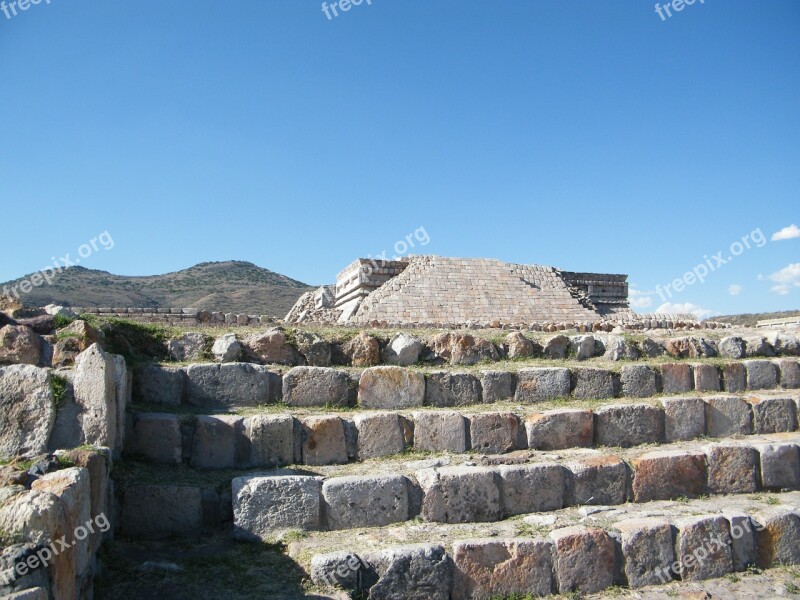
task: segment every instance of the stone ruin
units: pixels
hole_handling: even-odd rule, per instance
[[[335,285],[326,285],[303,295],[285,318],[288,323],[319,322],[361,326],[385,324],[395,326],[432,325],[441,326],[470,324],[475,326],[524,325],[551,323],[633,322],[642,319],[629,308],[627,275],[569,272],[546,266],[514,264],[490,259],[469,259],[432,256],[412,256],[399,260],[357,259],[338,274]],[[695,322],[693,315],[664,315],[665,320]]]

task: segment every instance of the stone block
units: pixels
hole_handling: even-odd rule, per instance
[[[117,417],[119,413],[116,402],[116,366],[114,356],[105,352],[97,344],[93,344],[76,357],[73,385],[75,403],[80,410],[78,418],[82,435],[82,443],[114,449],[118,448],[116,436],[118,432]]]
[[[0,368],[0,459],[10,460],[18,456],[32,457],[47,452],[48,443],[56,421],[56,404],[52,389],[52,375],[48,370],[30,365],[13,365]]]
[[[611,586],[614,580],[615,568],[615,550],[613,541],[603,529],[575,526],[555,530],[549,534],[555,549],[555,572],[558,590],[562,595],[577,591],[585,594],[592,594]]]
[[[689,398],[676,398],[662,399],[661,403],[664,407],[665,429],[665,442],[671,442],[689,440],[703,436],[706,432],[705,419],[705,402],[700,398]]]
[[[263,405],[269,403],[270,393],[269,389],[270,377],[269,370],[264,366],[247,363],[226,363],[222,364],[211,363],[207,364],[193,364],[186,369],[187,383],[187,400],[189,404],[202,408],[222,408]]]
[[[715,438],[728,437],[736,435],[752,435],[752,412],[750,404],[740,397],[732,396],[713,396],[705,399],[706,403],[705,411],[707,436]]]
[[[593,415],[591,411],[578,409],[559,409],[538,413],[530,414],[525,421],[528,445],[530,449],[545,450],[555,450],[582,447],[590,447],[593,443]]]
[[[517,449],[524,445],[520,443],[524,435],[521,430],[519,418],[514,414],[509,412],[503,413],[490,412],[467,415],[470,433],[471,447],[474,451],[491,454],[506,453]]]
[[[706,466],[704,454],[699,452],[668,450],[645,453],[631,461],[633,472],[632,490],[634,502],[647,502],[653,500],[667,500],[682,497],[696,497],[702,493],[706,485]]]
[[[133,416],[133,436],[127,440],[126,453],[142,457],[150,462],[176,465],[182,463],[182,447],[181,424],[179,418],[172,414],[150,413],[138,413]]]
[[[797,360],[791,359],[778,360],[777,363],[780,373],[780,387],[786,389],[795,389],[800,388],[800,364]]]
[[[331,478],[325,481],[322,486],[323,507],[327,528],[331,530],[347,529],[359,527],[379,527],[405,521],[409,518],[409,508],[408,485],[406,478],[400,475],[378,475],[376,476],[351,476]]]
[[[319,554],[312,557],[310,577],[313,583],[321,587],[338,587],[352,594],[356,594],[362,591],[362,582],[368,578],[369,566],[358,556],[352,553],[343,551],[325,554]]]
[[[201,488],[194,486],[140,484],[126,487],[121,505],[121,518],[120,522],[122,533],[128,538],[147,540],[158,540],[168,538],[172,536],[191,537],[199,535],[202,527],[203,510]]]
[[[564,484],[564,469],[560,465],[551,463],[539,463],[523,465],[506,465],[500,466],[498,472],[499,476],[498,481],[504,518],[527,513],[557,510],[564,506],[563,498]]]
[[[336,464],[346,464],[348,460],[344,426],[342,420],[335,416],[315,416],[302,418],[302,454],[303,464],[317,466]]]
[[[778,386],[779,376],[779,372],[778,368],[773,362],[766,360],[749,360],[744,362],[747,374],[747,388],[750,390],[771,389]]]
[[[318,530],[321,525],[321,490],[322,484],[320,478],[311,476],[286,475],[268,477],[250,476],[234,478],[232,482],[232,490],[234,525],[233,534],[236,539],[252,541],[267,541],[280,532],[291,529],[310,530]]]
[[[386,549],[382,551],[363,555],[365,561],[372,566],[377,576],[377,582],[369,588],[369,599],[374,600],[449,600],[452,587],[453,573],[452,561],[441,545],[419,544]]]
[[[428,406],[441,407],[466,406],[474,404],[480,404],[482,400],[481,384],[477,377],[468,373],[454,373],[446,371],[430,373],[426,376],[424,404]]]
[[[656,371],[645,365],[624,365],[622,369],[621,381],[622,385],[622,396],[640,398],[653,396],[657,393],[656,380]]]
[[[140,404],[163,404],[167,406],[177,406],[182,403],[186,392],[186,373],[181,367],[167,367],[159,365],[144,365],[133,370],[133,400]]]
[[[789,397],[751,397],[747,399],[751,405],[753,414],[753,430],[755,434],[765,434],[796,431],[798,426],[795,400]]]
[[[758,490],[759,464],[759,454],[753,447],[737,444],[727,443],[723,444],[713,444],[704,448],[707,464],[707,490],[714,494],[753,493]]]
[[[467,439],[467,423],[462,415],[453,411],[422,411],[411,414],[414,422],[414,448],[419,451],[430,452],[443,452],[462,453],[468,449]]]
[[[795,565],[800,564],[800,516],[795,512],[782,507],[775,507],[755,515],[758,553],[758,565],[763,568],[770,568],[782,565]]]
[[[357,454],[359,461],[402,453],[405,448],[405,436],[402,418],[396,413],[357,414],[352,418],[358,433],[357,440]]]
[[[243,456],[246,463],[241,466],[250,468],[255,467],[272,467],[288,465],[294,463],[294,439],[295,421],[293,417],[288,415],[254,415],[243,420],[242,427]]]
[[[662,388],[664,394],[674,394],[690,392],[693,388],[693,382],[692,369],[690,365],[683,363],[678,363],[674,364],[665,364],[661,366]]]
[[[565,493],[564,498],[566,506],[585,505],[616,505],[625,503],[627,498],[628,468],[625,462],[617,456],[597,455],[569,462],[565,474]]]
[[[596,445],[628,447],[649,443],[656,443],[664,440],[664,411],[660,408],[644,404],[607,405],[595,411],[595,419],[594,428]]]
[[[701,515],[679,519],[676,524],[678,531],[676,538],[676,571],[683,581],[702,580],[721,577],[733,571],[733,561],[731,547],[731,540],[728,521],[722,515]]]
[[[749,515],[740,511],[731,509],[722,511],[723,516],[728,519],[732,543],[731,547],[734,571],[740,572],[746,570],[748,566],[758,564],[758,551],[756,543],[756,529],[755,524]]]
[[[429,521],[447,523],[492,522],[502,519],[502,510],[499,487],[496,480],[496,473],[492,469],[481,467],[456,466],[436,469],[424,469],[416,473],[417,481],[423,493],[422,516]]]
[[[516,386],[516,374],[511,372],[503,371],[483,371],[481,375],[481,383],[483,403],[492,403],[511,399],[514,397]]]
[[[617,391],[615,383],[615,374],[611,371],[603,369],[591,368],[579,368],[571,370],[572,390],[572,396],[579,399],[602,399],[615,397]]]
[[[283,376],[282,388],[283,400],[287,405],[294,407],[322,407],[326,406],[343,407],[355,406],[356,396],[356,385],[347,372],[327,367],[304,367],[294,367]]]
[[[518,538],[502,540],[492,539],[480,539],[456,542],[453,546],[454,578],[453,598],[468,600],[479,600],[490,598],[532,595],[537,596],[547,596],[552,592],[553,578],[552,544],[543,540]]]
[[[780,490],[785,489],[797,489],[800,484],[800,451],[797,445],[788,443],[777,443],[773,444],[765,444],[757,446],[760,456],[761,478],[761,486],[766,489]]]
[[[702,364],[693,366],[694,374],[694,382],[695,390],[699,392],[720,392],[722,384],[722,375],[716,366],[711,364]]]
[[[624,574],[629,588],[635,588],[666,583],[670,578],[668,572],[675,558],[672,526],[668,521],[656,518],[633,518],[615,523],[614,528],[620,531],[620,542]]]
[[[243,418],[235,416],[221,416],[197,416],[193,439],[190,463],[193,468],[204,469],[230,469],[235,467],[237,463],[237,440],[238,434],[242,427]]]
[[[425,376],[421,373],[399,367],[387,366],[366,368],[361,374],[358,392],[358,403],[362,408],[377,409],[399,409],[422,406],[425,398]]]
[[[739,393],[745,391],[747,387],[746,382],[746,370],[744,364],[740,362],[728,363],[724,365],[722,369],[723,373],[723,387],[726,392],[733,393]]]
[[[515,402],[529,403],[569,397],[571,385],[571,378],[570,371],[565,368],[532,368],[528,369],[521,369],[517,374],[517,385],[514,398]]]

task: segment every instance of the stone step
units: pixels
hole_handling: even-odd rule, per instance
[[[527,404],[562,398],[591,399],[654,397],[659,394],[711,393],[800,388],[800,361],[795,359],[715,362],[658,364],[628,364],[613,368],[562,366],[564,362],[553,362],[554,366],[502,370],[482,369],[463,370],[384,366],[363,369],[320,367],[294,367],[284,374],[252,363],[192,364],[187,367],[152,365],[137,367],[133,373],[133,401],[138,404],[161,406],[184,406],[208,410],[215,410],[283,403],[291,407],[357,407],[367,409],[402,409],[426,406],[449,407],[491,403],[506,400]]]
[[[496,522],[526,513],[555,511],[570,505],[616,505],[712,495],[749,493],[800,488],[800,433],[784,433],[753,436],[713,443],[705,440],[667,444],[658,448],[621,449],[617,452],[581,449],[552,452],[526,451],[503,455],[452,455],[420,460],[397,458],[374,460],[349,465],[248,472],[198,472],[179,467],[143,465],[142,471],[118,483],[122,493],[122,530],[131,537],[168,533],[190,534],[202,525],[209,514],[215,514],[219,525],[232,518],[236,538],[273,540],[287,530],[336,530],[384,526],[416,519],[440,523]],[[161,480],[152,479],[161,468]]]
[[[288,553],[309,573],[312,581],[323,589],[344,588],[355,597],[388,598],[394,590],[402,590],[404,598],[465,600],[578,593],[596,593],[614,585],[638,590],[638,597],[653,597],[656,587],[675,581],[702,581],[737,572],[758,573],[758,569],[800,564],[800,492],[765,495],[739,495],[684,501],[656,501],[645,504],[569,508],[542,515],[531,515],[492,524],[441,524],[413,522],[376,528],[361,528],[356,531],[310,533],[288,544]]]
[[[800,414],[800,392],[759,392],[742,395],[718,395],[664,397],[643,401],[576,401],[527,405],[476,405],[466,410],[353,411],[330,414],[290,408],[246,415],[188,415],[142,412],[130,413],[126,429],[125,455],[160,464],[187,464],[199,469],[218,469],[276,467],[298,464],[317,466],[367,460],[409,452],[438,453],[477,452],[499,454],[527,449],[553,451],[572,448],[619,447],[668,443],[704,437],[721,438],[737,435],[765,434],[797,431]]]

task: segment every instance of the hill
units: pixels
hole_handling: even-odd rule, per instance
[[[784,318],[800,314],[800,311],[784,311],[780,312],[759,313],[724,316],[714,316],[711,320],[718,322],[729,323],[735,326],[754,326],[758,321],[765,320]]]
[[[42,285],[21,296],[24,306],[43,306],[53,303],[67,306],[94,307],[191,307],[237,313],[283,317],[302,294],[314,288],[303,283],[247,262],[237,261],[201,263],[187,269],[162,275],[144,276],[123,276],[76,266],[64,270],[53,279],[52,285]],[[5,286],[12,287],[30,276],[0,285],[0,290]]]

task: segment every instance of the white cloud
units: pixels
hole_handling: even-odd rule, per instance
[[[644,309],[652,306],[653,301],[652,297],[652,292],[648,291],[641,291],[632,287],[629,289],[629,300],[630,306],[634,309]]]
[[[790,240],[788,239],[800,238],[800,227],[792,224],[775,233],[771,236],[771,240],[773,241]]]
[[[800,288],[800,263],[793,263],[768,276],[767,279],[776,284],[769,290],[779,295],[787,295],[794,288]]]
[[[672,314],[683,313],[687,313],[692,314],[700,320],[705,319],[711,316],[721,314],[717,311],[706,309],[691,303],[676,303],[666,302],[657,308],[654,312],[659,313],[668,313]]]
[[[742,286],[737,284],[733,284],[728,287],[728,293],[733,296],[739,295],[740,294],[742,290]]]

